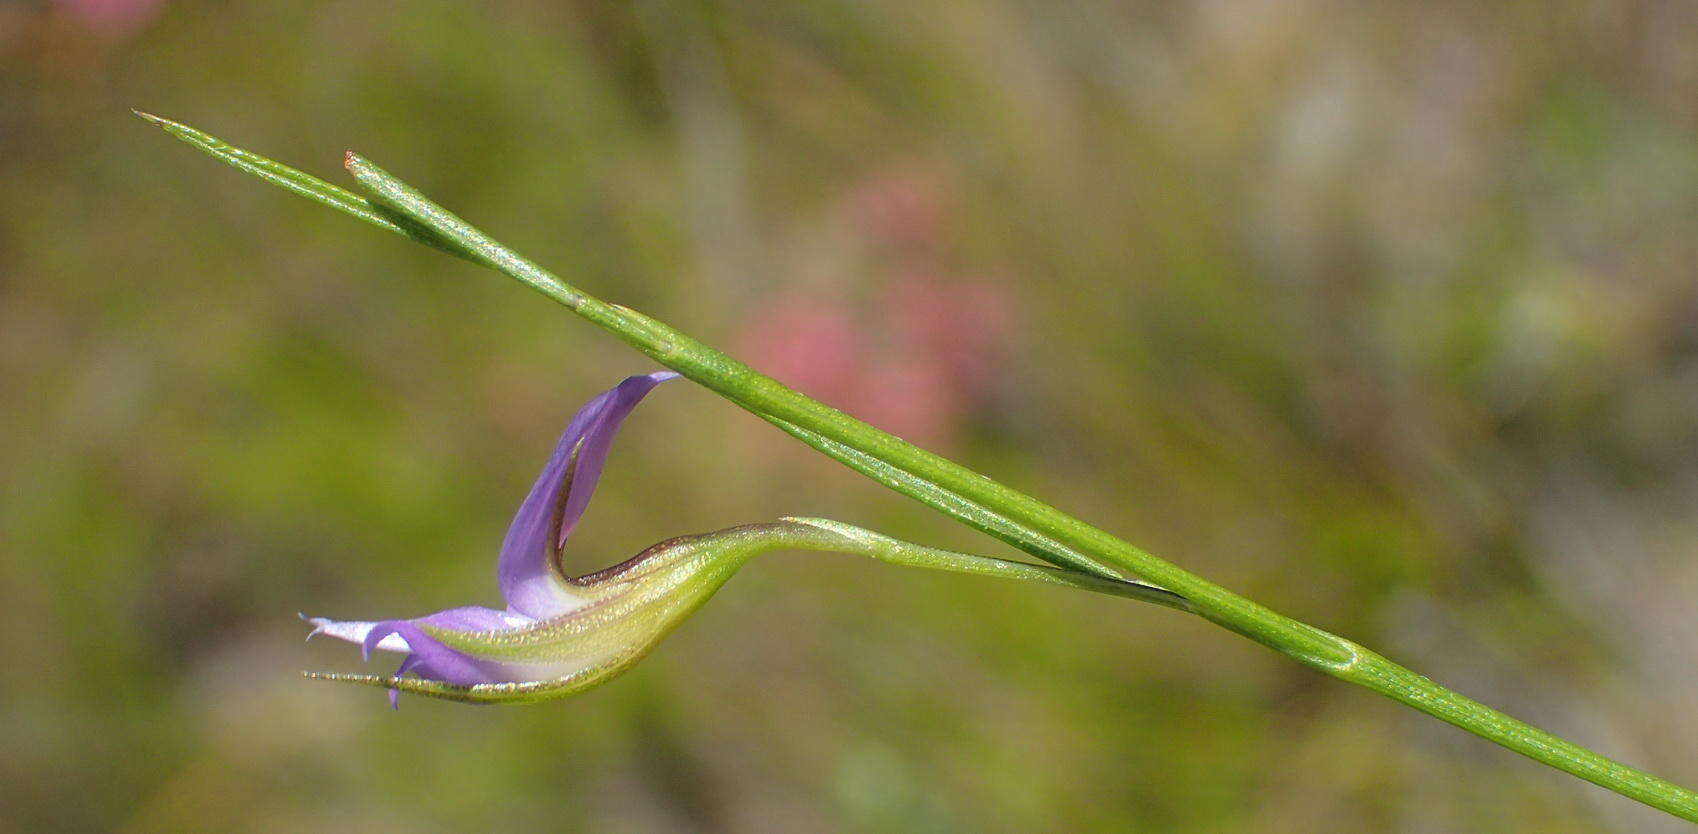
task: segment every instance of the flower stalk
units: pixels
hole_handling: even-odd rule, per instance
[[[1032,497],[911,444],[797,392],[669,326],[633,310],[595,298],[507,248],[362,157],[349,152],[345,166],[370,196],[362,197],[169,120],[141,114],[177,137],[286,189],[392,231],[497,270],[529,286],[613,334],[656,361],[776,425],[816,449],[895,490],[1075,574],[1117,581],[1131,575],[1181,598],[1190,611],[1337,678],[1368,688],[1531,758],[1677,816],[1698,822],[1698,794],[1633,768],[1472,701],[1350,641],[1285,616],[1208,581]]]
[[[776,551],[806,551],[866,556],[889,564],[1001,578],[1091,591],[1187,610],[1185,601],[1169,592],[1140,583],[1107,579],[1079,572],[921,546],[839,522],[810,518],[785,518],[771,523],[747,525],[660,542],[620,565],[571,580],[572,587],[586,598],[585,605],[560,617],[515,628],[461,630],[424,626],[425,639],[439,640],[447,650],[485,662],[557,669],[558,673],[535,674],[533,679],[470,682],[423,677],[307,672],[307,678],[366,685],[449,700],[477,703],[530,703],[572,695],[602,683],[627,670],[753,557]],[[376,646],[380,632],[371,631],[362,640]],[[321,629],[339,625],[315,618]],[[407,640],[421,639],[415,631]]]

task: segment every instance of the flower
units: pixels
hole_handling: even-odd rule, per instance
[[[946,448],[953,445],[973,413],[987,410],[997,398],[1000,368],[1013,336],[1011,300],[994,281],[945,271],[905,270],[889,276],[882,291],[864,306],[851,303],[844,294],[813,290],[790,291],[754,313],[758,325],[744,334],[739,350],[763,371],[804,393],[855,412],[872,424],[912,441]]]
[[[774,550],[800,550],[865,555],[888,563],[1086,588],[1190,610],[1183,599],[1165,590],[1133,582],[1117,582],[1063,570],[918,546],[830,520],[794,517],[666,540],[615,566],[578,577],[566,576],[560,558],[565,542],[585,511],[621,422],[654,387],[678,374],[663,372],[631,377],[590,401],[573,417],[539,478],[514,517],[502,547],[498,576],[508,608],[459,607],[412,619],[342,621],[302,616],[315,626],[309,636],[324,634],[360,645],[367,660],[374,649],[406,655],[392,676],[308,672],[308,677],[386,687],[395,706],[402,691],[467,702],[531,702],[566,696],[605,682],[629,668],[757,554]]]
[[[627,668],[722,585],[747,557],[741,540],[760,526],[667,540],[618,565],[577,578],[566,576],[560,558],[563,546],[585,510],[620,424],[649,392],[676,373],[662,372],[631,377],[590,401],[574,416],[533,488],[516,513],[502,546],[498,575],[507,610],[467,605],[412,619],[341,621],[312,617],[313,635],[324,634],[361,645],[367,660],[374,649],[406,654],[393,676],[308,673],[312,677],[388,687],[393,706],[402,690],[462,701],[534,701],[571,694],[611,678]]]
[[[910,441],[944,450],[954,447],[974,417],[992,412],[999,403],[1007,356],[1015,336],[1016,300],[999,280],[959,268],[949,253],[958,213],[946,169],[916,160],[893,165],[862,180],[843,203],[842,224],[850,245],[812,253],[802,274],[815,276],[810,285],[791,285],[752,312],[756,326],[744,330],[738,350],[758,368],[799,391],[852,412],[869,423]]]

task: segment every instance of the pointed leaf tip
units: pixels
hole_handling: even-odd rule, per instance
[[[131,108],[132,113],[143,120],[155,125],[163,127],[168,124],[168,120],[150,113],[135,108]]]
[[[352,150],[346,150],[344,158],[344,168],[358,176],[362,169],[370,168],[371,164],[359,154]]]

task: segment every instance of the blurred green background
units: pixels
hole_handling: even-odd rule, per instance
[[[493,560],[507,521],[572,410],[623,375],[652,369],[633,352],[516,284],[261,185],[133,119],[140,106],[341,182],[340,152],[353,147],[582,287],[666,319],[804,387],[1283,611],[1355,638],[1466,693],[1682,783],[1698,783],[1698,613],[1698,50],[1698,6],[1682,2],[802,2],[193,3],[181,0],[69,0],[0,4],[0,831],[1675,831],[1675,822],[1175,613],[1113,600],[809,555],[757,560],[634,672],[582,697],[529,708],[475,708],[302,681],[299,669],[363,669],[352,646],[303,638],[296,611],[363,619],[497,601]],[[792,514],[825,515],[938,546],[1006,550],[844,470],[704,392],[681,383],[659,390],[629,424],[568,558],[587,572],[670,536]]]

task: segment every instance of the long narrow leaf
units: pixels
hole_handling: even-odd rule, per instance
[[[488,265],[475,255],[448,241],[429,229],[361,195],[260,155],[229,144],[218,138],[184,124],[135,109],[136,115],[186,143],[230,165],[295,194],[345,213],[371,224],[476,263]]]
[[[903,471],[878,459],[804,428],[772,416],[761,414],[763,418],[810,446],[887,487],[948,515],[978,530],[1051,563],[1108,577],[1116,576],[1118,572],[1108,565],[1079,552],[922,477]]]

